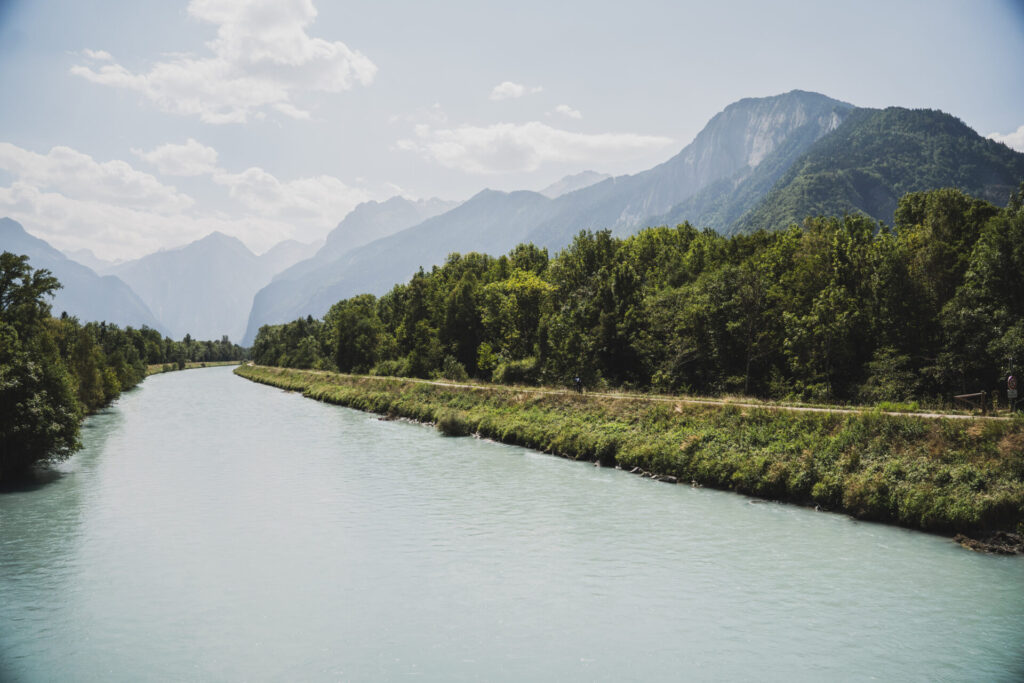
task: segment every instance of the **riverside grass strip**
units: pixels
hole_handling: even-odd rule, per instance
[[[931,532],[972,535],[1024,531],[1024,419],[997,421],[936,419],[877,413],[797,413],[778,409],[658,402],[635,398],[613,398],[568,393],[535,394],[509,386],[453,387],[396,378],[372,377],[259,366],[240,366],[235,373],[249,380],[293,391],[321,401],[375,413],[433,423],[445,433],[453,436],[473,434],[569,458],[642,471],[659,477],[845,513],[859,519],[880,521]]]

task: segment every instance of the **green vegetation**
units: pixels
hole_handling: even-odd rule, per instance
[[[877,409],[881,412],[916,412],[920,410],[919,404],[915,401],[901,403],[897,403],[888,401],[884,401],[877,404]]]
[[[238,365],[242,360],[229,360],[227,361],[195,362],[169,363],[160,363],[148,365],[146,375],[152,375],[181,370],[214,367]]]
[[[242,365],[235,373],[251,380],[299,392],[311,398],[382,414],[435,423],[445,435],[474,434],[571,458],[639,470],[670,482],[695,483],[768,498],[817,505],[864,519],[883,521],[928,531],[972,533],[1018,529],[1024,520],[1024,420],[950,420],[863,413],[799,413],[773,408],[742,408],[726,405],[714,406],[639,398],[613,399],[585,394],[538,392],[509,387],[458,387],[398,379]]]
[[[834,403],[950,405],[953,395],[983,390],[999,398],[1012,356],[1024,361],[1024,211],[1020,192],[1003,209],[951,189],[904,195],[896,211],[893,229],[862,216],[812,218],[780,231],[726,237],[689,226],[652,228],[621,240],[606,232],[583,232],[552,260],[546,251],[525,243],[499,259],[476,253],[451,255],[443,266],[420,272],[379,299],[365,294],[336,303],[321,321],[309,317],[260,329],[252,351],[257,364],[393,376],[468,378],[505,383],[568,386],[576,375],[590,388],[612,386],[669,393],[727,394]]]
[[[1024,177],[1024,156],[1001,144],[980,136],[958,119],[940,111],[907,109],[893,107],[882,110],[855,108],[834,132],[822,138],[795,162],[756,206],[732,224],[730,230],[778,229],[809,216],[862,213],[877,220],[891,221],[900,197],[907,193],[944,187],[955,187],[987,201],[1001,204]],[[725,195],[727,207],[743,199]]]
[[[33,270],[26,257],[4,252],[0,256],[0,482],[22,476],[37,462],[64,460],[79,447],[78,434],[80,419],[115,400],[122,391],[132,388],[147,376],[147,364],[185,365],[188,360],[215,361],[244,358],[244,350],[224,339],[218,342],[173,341],[146,327],[139,330],[92,322],[82,324],[72,317],[51,318],[47,299],[61,284],[45,269]]]

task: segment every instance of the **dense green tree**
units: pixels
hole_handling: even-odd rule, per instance
[[[59,460],[67,457],[78,447],[77,432],[80,411],[74,397],[72,380],[60,358],[59,349],[44,327],[50,311],[47,299],[61,285],[44,269],[34,270],[29,266],[27,257],[4,252],[0,257],[0,479],[19,475],[36,463],[49,459]]]
[[[319,339],[322,361],[344,370],[422,376],[468,376],[495,381],[565,383],[579,375],[587,383],[710,393],[734,392],[838,401],[942,400],[969,389],[991,388],[1008,370],[1009,357],[1024,361],[1024,215],[1019,194],[1003,210],[952,189],[906,195],[898,205],[893,229],[862,215],[811,218],[782,230],[727,237],[688,225],[647,229],[621,240],[608,231],[582,232],[554,258],[538,247],[522,244],[498,259],[475,253],[450,255],[444,264],[418,273],[377,300],[365,295],[337,303],[322,323],[308,318],[262,329],[253,348],[257,362],[284,365],[311,362],[314,349],[307,336]]]
[[[334,361],[338,370],[342,372],[366,373],[377,363],[384,335],[383,324],[377,312],[377,300],[373,295],[365,294],[334,304],[325,317],[325,325],[329,338],[328,347],[334,350]]]

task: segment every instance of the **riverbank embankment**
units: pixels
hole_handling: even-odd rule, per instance
[[[925,531],[981,537],[1001,531],[1019,535],[1024,529],[1024,420],[953,420],[876,413],[797,412],[776,408],[708,404],[561,393],[535,393],[508,386],[456,386],[395,379],[244,365],[234,371],[246,379],[302,393],[310,398],[389,416],[434,423],[447,435],[476,435],[565,457],[618,467],[667,482],[711,487],[848,514],[856,518],[892,523]]]

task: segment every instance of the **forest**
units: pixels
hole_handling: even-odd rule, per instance
[[[477,253],[451,254],[443,265],[420,271],[379,298],[366,293],[335,303],[321,320],[310,317],[260,328],[251,353],[257,364],[368,374],[567,386],[578,375],[587,388],[610,387],[711,395],[732,394],[836,403],[867,403],[917,400],[933,405],[948,405],[955,394],[984,390],[997,399],[1014,362],[1024,358],[1024,183],[1004,209],[952,189],[910,193],[900,198],[892,227],[861,215],[808,218],[783,230],[725,236],[689,225],[649,228],[623,239],[606,231],[583,231],[556,256],[527,243],[498,258]]]
[[[189,361],[238,360],[244,358],[245,350],[227,340],[200,342],[187,337],[178,343],[151,329],[122,328],[102,322],[82,323],[72,316],[52,317],[48,297],[62,285],[47,270],[31,268],[27,257],[5,252],[0,255],[0,482],[18,477],[38,462],[63,460],[79,448],[79,424],[85,416],[104,407],[125,391],[137,385],[146,376],[148,364],[172,364],[182,368]]]

